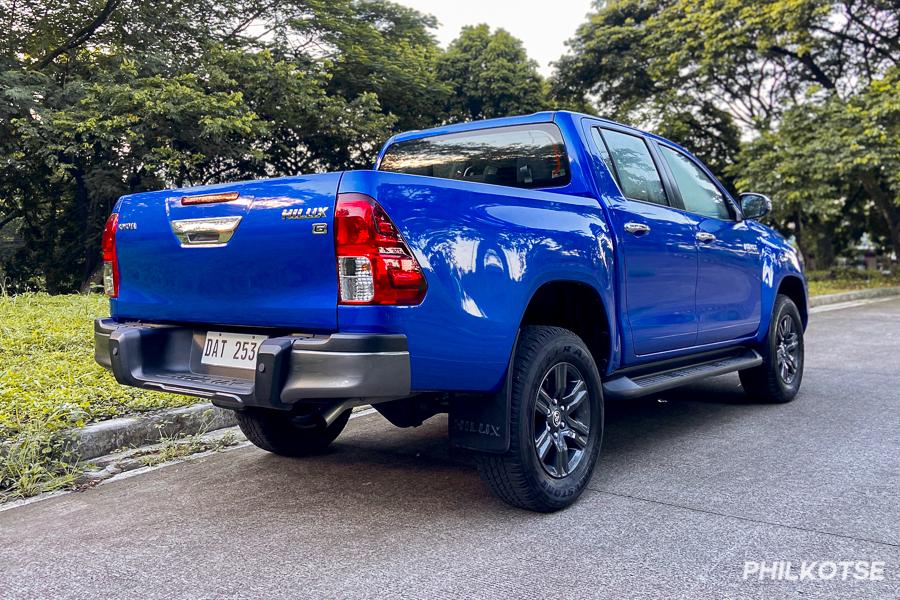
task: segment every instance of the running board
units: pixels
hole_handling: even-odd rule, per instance
[[[623,376],[617,376],[603,383],[603,389],[605,398],[622,399],[635,398],[656,393],[695,382],[699,380],[759,366],[763,361],[762,357],[754,350],[749,350],[738,356],[734,356],[633,377]]]

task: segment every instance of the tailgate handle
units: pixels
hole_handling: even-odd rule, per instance
[[[229,217],[219,217],[177,220],[171,222],[172,230],[181,243],[182,247],[197,246],[221,246],[227,243],[232,237],[242,218],[241,216],[231,216]]]

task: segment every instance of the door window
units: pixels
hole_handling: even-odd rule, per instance
[[[601,157],[608,166],[612,166],[612,171],[618,182],[623,194],[630,199],[664,205],[668,204],[660,175],[653,161],[645,141],[641,137],[604,129],[601,140],[596,140],[600,149]]]
[[[727,220],[732,218],[724,195],[715,184],[700,168],[696,163],[686,156],[675,150],[666,146],[659,145],[661,152],[671,171],[682,197],[685,209],[690,212],[709,217]]]

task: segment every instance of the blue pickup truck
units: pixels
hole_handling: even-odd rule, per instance
[[[586,487],[601,449],[605,400],[645,396],[711,376],[737,371],[748,395],[762,402],[788,402],[798,393],[803,371],[803,337],[808,318],[806,285],[799,256],[780,234],[757,222],[772,206],[762,194],[741,194],[737,202],[703,164],[678,145],[649,133],[579,113],[546,112],[403,133],[387,141],[373,170],[319,174],[133,194],[120,199],[108,221],[103,240],[104,282],[112,316],[95,321],[95,358],[124,385],[196,396],[236,412],[241,429],[258,447],[281,455],[300,456],[321,451],[341,433],[354,406],[371,404],[394,425],[410,428],[439,413],[448,413],[450,444],[474,451],[481,475],[500,498],[522,508],[548,512],[570,505]]]

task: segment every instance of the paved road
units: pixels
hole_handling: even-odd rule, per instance
[[[647,401],[610,406],[602,463],[588,491],[574,508],[552,515],[536,515],[507,508],[488,494],[465,456],[448,452],[444,419],[437,418],[415,430],[396,430],[375,414],[353,420],[330,454],[310,460],[287,460],[249,447],[230,451],[0,513],[0,598],[188,598],[413,597],[804,598],[900,598],[900,299],[859,307],[815,314],[808,336],[808,363],[801,396],[789,406],[758,406],[745,402],[736,377],[730,376],[667,395],[667,402]],[[884,561],[887,581],[749,581],[742,578],[745,561]]]

